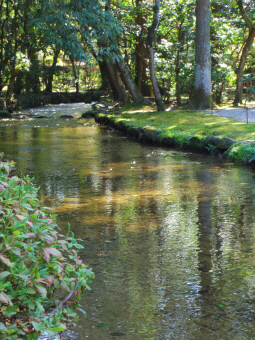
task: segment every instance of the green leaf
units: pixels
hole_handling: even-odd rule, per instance
[[[0,331],[6,332],[7,330],[6,326],[1,322],[0,323]]]
[[[102,328],[108,326],[108,324],[102,324],[104,323],[98,325],[95,327],[99,328]]]
[[[83,309],[79,308],[77,309],[81,312],[82,312],[84,317],[86,317],[86,313]]]
[[[66,330],[66,326],[63,324],[59,324],[58,326],[51,328],[48,329],[51,331],[56,332],[60,332]]]
[[[13,305],[9,305],[5,312],[5,315],[11,315],[15,314],[17,309],[18,309],[19,305],[20,304],[17,304]]]
[[[45,328],[42,324],[41,324],[37,322],[33,321],[31,322],[33,326],[37,332],[40,331]]]
[[[34,301],[37,308],[38,313],[43,313],[45,310],[41,303],[37,301]]]
[[[36,291],[35,290],[31,288],[28,288],[24,290],[26,294],[31,294],[32,295],[36,294]]]

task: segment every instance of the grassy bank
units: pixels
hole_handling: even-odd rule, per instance
[[[147,142],[167,146],[174,147],[181,150],[188,150],[196,152],[211,153],[220,153],[225,157],[232,161],[254,165],[255,163],[255,124],[249,124],[238,122],[229,118],[213,116],[209,114],[205,113],[190,111],[183,111],[153,112],[151,107],[128,105],[117,111],[108,114],[104,113],[100,113],[96,114],[96,122],[112,127],[128,136],[135,138],[142,142]]]

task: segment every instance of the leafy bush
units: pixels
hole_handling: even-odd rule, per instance
[[[239,144],[235,143],[237,144],[233,144],[232,148],[226,151],[227,157],[229,160],[234,161],[241,163],[248,163],[255,159],[255,149],[254,144],[247,144],[241,143]]]
[[[0,339],[38,339],[38,336],[45,333],[52,334],[63,331],[72,326],[78,317],[74,310],[79,308],[79,301],[85,288],[89,288],[88,284],[94,276],[92,271],[87,268],[77,254],[79,249],[84,247],[79,245],[68,225],[69,234],[65,237],[57,232],[58,227],[55,223],[55,216],[46,214],[47,208],[41,207],[37,197],[37,190],[28,176],[23,179],[10,175],[14,162],[3,162],[1,153],[0,158],[0,214],[1,218],[0,227]]]

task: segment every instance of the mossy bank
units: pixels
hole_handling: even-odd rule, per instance
[[[97,113],[95,116],[96,122],[110,127],[120,132],[141,142],[151,143],[162,146],[176,148],[180,150],[204,153],[211,153],[221,155],[229,160],[254,166],[255,164],[255,124],[249,124],[238,122],[229,118],[213,116],[206,113],[191,111],[181,111],[153,112],[151,107],[128,105],[120,110],[109,113]]]

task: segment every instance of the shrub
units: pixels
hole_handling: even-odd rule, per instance
[[[1,153],[0,162],[0,215],[1,219],[0,226],[0,339],[38,339],[38,336],[45,333],[54,334],[61,332],[74,325],[78,318],[76,311],[79,307],[79,301],[85,288],[89,288],[88,284],[94,276],[92,271],[87,268],[77,254],[79,249],[84,247],[78,244],[68,224],[69,233],[66,237],[58,233],[58,228],[55,222],[55,216],[46,213],[47,207],[41,207],[37,196],[38,188],[34,187],[32,180],[28,177],[21,179],[15,176],[10,176],[10,172],[14,164],[13,162],[3,162]]]
[[[234,143],[230,149],[226,151],[226,153],[228,160],[233,161],[235,161],[241,163],[248,163],[255,159],[255,149],[254,144],[249,144],[239,143],[241,144],[236,143],[235,145]]]

